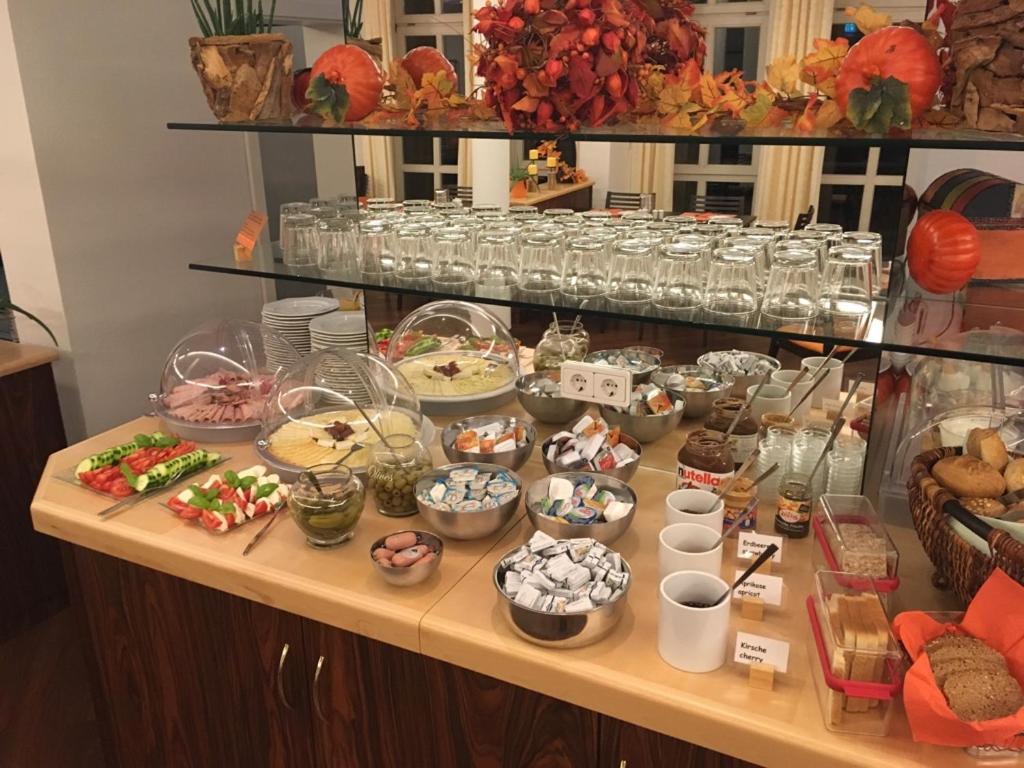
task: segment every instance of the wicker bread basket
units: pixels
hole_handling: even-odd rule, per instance
[[[951,587],[965,602],[970,600],[995,568],[1000,568],[1015,580],[1024,584],[1024,544],[964,509],[960,503],[932,477],[931,470],[934,464],[942,458],[962,454],[962,449],[945,447],[926,452],[913,459],[908,486],[909,500],[915,528],[925,550],[937,570],[933,579],[938,587]],[[949,515],[954,516],[970,530],[988,542],[991,554],[985,555],[961,536],[949,523]]]

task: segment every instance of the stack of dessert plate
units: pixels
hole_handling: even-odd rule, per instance
[[[310,337],[312,352],[333,347],[340,347],[366,353],[368,349],[368,339],[365,315],[361,309],[353,311],[337,311],[313,319],[309,325]]]
[[[270,302],[264,305],[261,315],[262,324],[276,331],[288,341],[300,355],[305,355],[312,351],[310,323],[313,319],[338,310],[339,304],[337,298],[313,296],[288,298]],[[289,351],[277,349],[272,342],[267,345],[267,359],[272,365],[287,364]]]

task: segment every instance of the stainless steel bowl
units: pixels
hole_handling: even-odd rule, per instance
[[[610,358],[622,356],[629,361],[628,370],[632,371],[634,384],[648,382],[652,373],[660,366],[660,358],[643,352],[629,351],[622,349],[610,349],[590,353],[584,358],[584,362],[591,363],[607,362]]]
[[[436,468],[425,474],[418,480],[415,488],[418,511],[431,526],[446,537],[461,540],[472,540],[484,538],[500,530],[511,518],[517,509],[522,492],[522,481],[515,472],[506,467],[493,464],[473,462],[465,462],[452,464]],[[474,511],[449,511],[441,510],[424,503],[420,497],[421,492],[427,490],[440,478],[446,477],[452,469],[471,468],[490,473],[507,472],[517,487],[517,493],[514,499],[496,507]]]
[[[545,378],[560,383],[560,371],[543,371],[524,375],[518,378],[515,384],[518,401],[527,412],[538,421],[543,423],[562,424],[567,424],[576,420],[586,412],[588,406],[588,402],[561,397],[542,396],[530,393],[526,391],[529,386],[538,379]]]
[[[396,531],[375,541],[371,546],[369,551],[371,562],[374,568],[388,583],[398,586],[411,586],[423,582],[438,569],[442,559],[444,546],[443,541],[433,533],[415,530]],[[382,565],[372,558],[372,552],[381,547],[388,536],[406,532],[411,532],[417,535],[417,544],[425,544],[435,552],[436,556],[434,560],[424,565],[414,565],[403,568],[398,568]]]
[[[639,442],[631,436],[623,432],[620,436],[620,440],[638,454],[636,460],[621,467],[609,470],[579,470],[614,478],[623,482],[628,482],[635,474],[639,467],[642,456],[642,448]],[[543,461],[546,470],[551,474],[573,471],[552,461],[547,458],[547,449],[550,442],[550,438],[543,443],[541,448]]]
[[[442,432],[441,440],[443,451],[450,462],[484,462],[498,465],[514,471],[523,466],[529,458],[536,444],[536,428],[530,423],[519,418],[498,415],[490,416],[485,415],[466,418],[449,424]],[[453,445],[460,432],[481,427],[492,423],[500,423],[505,428],[523,427],[526,435],[526,444],[511,451],[496,453],[487,453],[460,451]]]
[[[501,586],[506,570],[501,563],[513,550],[500,558],[493,571],[493,580],[498,596],[499,609],[514,633],[526,641],[550,648],[578,648],[598,642],[612,632],[624,614],[629,590],[632,584],[631,569],[626,561],[622,560],[623,571],[631,575],[623,593],[616,601],[603,604],[588,612],[571,614],[543,612],[517,604],[505,594]]]
[[[526,491],[526,507],[528,516],[534,527],[557,539],[578,538],[592,538],[608,546],[627,531],[633,520],[637,507],[637,498],[635,492],[625,483],[614,478],[589,472],[578,471],[557,473],[532,483]],[[611,522],[597,522],[590,524],[573,524],[545,514],[540,509],[540,500],[546,495],[549,481],[552,477],[564,478],[574,483],[583,476],[594,478],[599,490],[611,491],[617,500],[633,504],[632,509],[625,517]]]
[[[669,434],[678,427],[688,404],[686,399],[677,395],[673,395],[677,402],[682,402],[684,407],[676,407],[670,412],[664,414],[650,415],[633,415],[620,412],[604,405],[600,406],[600,416],[613,426],[619,426],[621,430],[633,436],[641,443],[648,443],[653,442]]]
[[[713,402],[718,399],[728,397],[735,386],[733,377],[727,374],[718,374],[698,365],[678,365],[664,367],[652,374],[652,383],[665,389],[674,395],[682,397],[686,402],[685,414],[687,418],[702,418],[710,412]],[[701,379],[709,388],[705,390],[679,389],[669,388],[665,383],[672,373]]]
[[[733,391],[740,397],[746,398],[746,392],[748,387],[759,383],[765,374],[753,375],[730,374],[734,380]],[[779,360],[766,354],[739,350],[730,350],[734,352],[742,352],[747,355],[769,361],[772,373],[781,369],[781,364]],[[706,353],[697,359],[697,364],[702,367],[717,374],[718,372],[707,364],[707,358],[710,353]]]

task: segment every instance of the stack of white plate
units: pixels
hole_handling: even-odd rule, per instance
[[[331,347],[340,347],[359,352],[368,352],[368,340],[365,314],[360,310],[354,311],[337,311],[313,319],[309,325],[310,337],[312,352]]]
[[[270,302],[264,305],[261,315],[262,323],[276,331],[288,341],[299,354],[305,355],[312,351],[310,323],[314,318],[337,311],[340,303],[334,297],[293,297]],[[277,349],[271,341],[267,346],[268,362],[273,366],[280,364],[287,364],[291,353],[287,350]]]

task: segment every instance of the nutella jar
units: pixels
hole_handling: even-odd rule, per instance
[[[759,427],[747,409],[733,431],[731,438],[733,459],[737,467],[747,460],[751,454],[757,447]],[[714,401],[711,412],[705,423],[705,429],[724,433],[728,431],[738,412],[745,408],[746,402],[741,398],[730,397],[718,399]]]
[[[678,454],[677,488],[715,491],[734,476],[734,461],[730,444],[723,441],[721,434],[704,429],[699,429],[690,433]]]
[[[733,485],[729,491],[724,497],[724,510],[723,529],[728,529],[734,521],[743,515],[748,509],[752,509],[750,514],[730,536],[735,538],[740,530],[756,530],[758,498],[757,496],[758,488],[754,486],[751,479],[746,477],[740,477]]]
[[[776,517],[774,527],[777,532],[792,538],[804,538],[809,534],[812,500],[808,475],[789,472],[779,482]]]

